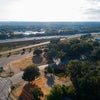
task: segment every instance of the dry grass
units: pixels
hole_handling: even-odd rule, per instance
[[[49,88],[45,85],[47,81],[48,80],[44,77],[37,79],[36,81],[31,84],[35,84],[40,87],[44,94],[44,95],[48,95],[50,91],[50,88]]]
[[[41,77],[37,79],[33,82],[32,83],[31,85],[27,87],[25,84],[23,87],[22,87],[18,89],[16,90],[18,91],[14,91],[14,95],[17,99],[20,95],[23,99],[24,100],[29,100],[30,96],[31,97],[29,93],[30,89],[34,87],[34,85],[36,85],[41,88],[42,92],[43,90],[44,95],[48,95],[50,91],[50,88],[46,87],[45,84],[47,81],[47,79],[43,77],[41,79]],[[42,97],[41,99],[43,99]]]
[[[51,87],[50,88],[47,84],[48,79],[46,77],[40,76],[40,77],[31,83],[31,85],[29,85],[29,86],[24,84],[23,87],[18,88],[17,91],[14,92],[14,96],[18,98],[20,95],[23,99],[24,100],[30,100],[31,95],[30,94],[29,92],[32,87],[33,89],[36,84],[39,88],[40,87],[44,94],[44,97],[40,99],[43,100],[44,100],[45,96],[46,96],[50,93]],[[64,82],[65,83],[70,81],[70,78],[68,77],[64,78],[66,77],[61,77],[63,78],[58,78],[57,81],[56,80],[54,84],[57,84],[55,83],[60,84],[62,82]]]
[[[19,68],[22,70],[23,69],[26,68],[28,66],[34,64],[32,63],[32,56],[27,56],[21,59],[11,62],[11,65],[12,65],[11,67],[13,69],[17,67]],[[13,68],[12,67],[13,67]]]
[[[59,79],[64,82],[69,82],[70,81],[70,77],[60,77]]]
[[[36,65],[37,66],[42,65],[47,63],[46,59],[43,57],[41,58],[43,58],[41,63],[37,64],[33,63],[32,59],[33,57],[33,55],[29,55],[25,57],[15,61],[11,62],[11,68],[14,73],[16,73],[16,71],[18,71],[17,74],[20,70],[24,70],[27,66],[32,65]]]

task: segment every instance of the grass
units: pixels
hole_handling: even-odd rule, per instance
[[[16,60],[12,62],[11,63],[11,68],[16,74],[16,70],[19,69],[19,71],[22,70],[23,71],[26,67],[30,65],[34,65],[37,66],[46,64],[47,62],[46,57],[45,59],[42,55],[41,58],[42,56],[42,61],[40,63],[36,64],[34,63],[32,59],[33,59],[33,55],[27,55],[29,56],[25,56],[25,57],[18,60]]]
[[[9,50],[23,47],[36,44],[39,43],[47,41],[48,40],[28,40],[24,41],[12,42],[8,43],[10,42],[6,43],[0,43],[0,49],[1,47],[0,52],[1,52]]]
[[[25,82],[23,86],[24,87],[19,88],[15,91],[13,92],[15,97],[17,98],[21,95],[23,98],[23,100],[27,100],[27,98],[30,98],[30,94],[29,93],[30,89],[34,87],[34,85],[36,85],[41,88],[42,92],[43,90],[44,95],[48,95],[50,91],[51,90],[47,87],[45,87],[45,83],[47,82],[47,79],[43,77],[42,79],[41,77],[39,78],[32,82],[33,83],[29,86],[26,86]],[[27,97],[26,95],[27,93]]]
[[[29,98],[31,97],[29,93],[30,89],[34,87],[34,85],[38,85],[36,86],[40,87],[44,94],[44,97],[40,99],[43,100],[44,100],[45,96],[46,96],[50,93],[51,87],[50,87],[46,85],[48,80],[47,79],[46,77],[41,76],[38,78],[29,85],[24,82],[22,86],[22,87],[15,89],[17,90],[13,92],[15,97],[18,99],[19,96],[23,97],[23,100],[31,100]],[[70,80],[70,78],[68,77],[61,77],[58,79],[56,79],[61,81],[64,82],[69,82]],[[54,84],[58,84],[60,83],[56,83],[58,82],[56,80]],[[71,83],[71,85],[72,85],[72,84]]]
[[[13,55],[21,54],[23,51],[23,49],[18,51],[14,52],[9,53],[11,52],[4,54],[2,54],[0,56],[0,58],[5,57],[9,57]],[[25,49],[25,52],[30,52],[32,51],[36,48],[42,49],[46,46],[38,46],[40,47],[35,47],[31,48],[31,51],[30,50],[30,48]],[[10,56],[9,54],[10,53]]]
[[[12,42],[8,43],[10,42],[6,43],[0,43],[0,52],[3,52],[9,50],[20,48],[31,45],[34,45],[39,43],[46,42],[51,40],[53,39],[42,39],[38,40],[28,40],[24,41]]]

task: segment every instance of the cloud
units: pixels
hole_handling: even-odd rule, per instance
[[[83,13],[83,16],[85,16],[86,20],[93,21],[100,21],[100,0],[87,0],[89,5],[88,6],[83,9],[85,9]]]
[[[0,6],[4,6],[10,4],[11,2],[15,2],[17,0],[0,0]]]
[[[100,9],[95,8],[97,9],[90,8],[92,9],[86,9],[88,10],[84,13],[87,15],[87,19],[90,20],[100,21]]]
[[[100,0],[89,0],[87,1],[96,2],[100,2]]]
[[[92,9],[87,9],[87,10],[86,14],[90,14],[94,15],[95,14],[100,15],[100,9],[98,8],[99,9],[95,8],[97,9],[90,8]]]
[[[83,21],[94,20],[98,20],[100,21],[100,4],[99,0],[0,0],[0,20],[13,20],[17,21],[21,20],[26,21],[58,21]]]

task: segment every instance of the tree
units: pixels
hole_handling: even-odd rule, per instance
[[[70,42],[70,44],[75,44],[80,43],[80,40],[76,39],[71,39]]]
[[[53,39],[50,41],[52,44],[56,44],[61,41],[60,40],[60,39]]]
[[[8,57],[12,56],[11,55],[11,52],[9,52],[7,56]]]
[[[24,48],[23,47],[21,55],[22,54],[23,55],[25,53],[26,49]]]
[[[23,79],[26,81],[30,82],[29,83],[34,80],[36,80],[34,79],[40,75],[39,70],[39,68],[35,66],[31,65],[32,66],[28,66],[24,71],[22,78]]]
[[[49,95],[47,96],[47,100],[62,100],[63,96],[63,94],[62,87],[59,85],[54,85],[51,90]]]
[[[51,66],[49,66],[45,68],[46,72],[50,73],[54,73],[54,68]]]
[[[74,78],[82,76],[81,75],[81,62],[77,60],[71,60],[68,65],[68,69],[67,70],[70,76]]]
[[[40,97],[43,97],[43,92],[40,90],[42,89],[37,86],[36,86],[34,87],[30,90],[31,97],[32,95],[31,99],[34,100],[40,100]]]
[[[92,35],[88,33],[88,34],[83,35],[82,34],[81,39],[85,40],[91,38],[92,36]]]
[[[25,48],[23,48],[22,51],[25,52]]]
[[[58,57],[58,53],[56,49],[52,48],[51,49],[50,48],[48,52],[47,50],[47,58],[51,60],[54,60],[52,59]]]
[[[100,95],[100,83],[99,85],[100,79],[100,74],[99,76],[100,71],[97,66],[92,64],[93,63],[89,62],[84,61],[86,62],[81,62],[73,60],[74,61],[70,61],[68,66],[68,70],[67,70],[69,73],[72,80],[74,86],[76,90],[77,98],[77,100],[99,100],[100,98],[99,93]]]
[[[75,92],[76,92],[75,88],[72,86],[69,87],[64,85],[54,85],[51,90],[49,95],[47,96],[47,100],[67,100],[65,98],[74,98],[76,96]],[[69,100],[71,99],[67,99]]]
[[[33,53],[34,55],[38,55],[42,54],[42,50],[39,49],[35,49]]]
[[[94,41],[93,44],[94,47],[99,47],[100,45],[100,43],[98,41]]]
[[[94,61],[99,61],[100,59],[100,48],[97,48],[93,50],[91,60]]]
[[[66,55],[66,53],[62,51],[59,51],[58,54],[59,58],[63,61]]]

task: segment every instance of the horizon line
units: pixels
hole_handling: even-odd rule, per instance
[[[39,22],[37,23],[41,22],[39,23],[44,22],[46,22],[44,23],[49,22],[100,22],[100,21],[0,21],[0,23],[3,22]]]

